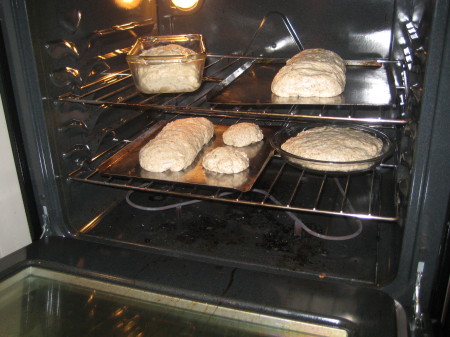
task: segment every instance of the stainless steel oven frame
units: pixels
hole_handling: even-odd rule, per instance
[[[267,1],[258,2],[243,1],[239,4],[241,11],[234,12],[224,1],[205,1],[199,10],[191,16],[174,12],[166,1],[159,1],[156,14],[153,1],[143,2],[141,12],[121,12],[109,3],[104,8],[108,15],[93,19],[96,12],[87,1],[74,8],[69,2],[42,2],[38,7],[31,1],[3,1],[1,5],[1,27],[20,127],[16,131],[22,138],[39,222],[44,237],[71,237],[91,247],[87,240],[102,245],[134,247],[139,254],[155,248],[87,234],[97,224],[96,219],[121,200],[128,190],[204,200],[208,202],[270,210],[293,211],[313,216],[327,216],[395,227],[393,244],[396,254],[393,267],[384,262],[375,265],[386,271],[386,278],[373,278],[367,287],[389,295],[405,309],[412,332],[418,334],[426,323],[435,277],[438,272],[441,248],[444,244],[449,202],[450,164],[447,158],[450,140],[447,130],[450,120],[448,97],[449,79],[449,2],[366,1],[362,4],[346,1],[338,5],[332,2],[321,8],[292,12],[291,2],[282,2],[260,30],[256,30],[267,11]],[[208,116],[225,123],[248,120],[272,126],[309,121],[341,121],[365,123],[388,130],[398,142],[393,160],[362,179],[357,177],[316,177],[306,172],[297,174],[293,184],[282,183],[292,172],[276,156],[261,180],[265,194],[244,194],[223,197],[218,190],[157,183],[143,186],[140,180],[101,176],[96,169],[99,163],[157,120],[193,116]],[[251,107],[211,105],[205,95],[225,76],[250,59],[269,58],[288,55],[299,46],[292,37],[291,23],[304,46],[314,46],[315,38],[348,58],[378,58],[389,68],[396,94],[394,106],[360,107],[320,106],[313,109],[293,105],[280,107],[266,106]],[[122,67],[124,55],[135,37],[144,34],[186,33],[192,30],[203,33],[209,42],[210,52],[204,87],[193,95],[153,96],[143,97],[129,86],[130,76]],[[347,202],[353,198],[347,187],[361,183],[368,186],[361,199],[368,200],[358,211],[352,211]],[[368,37],[387,30],[391,33],[389,43],[380,43],[377,48],[367,47]],[[341,280],[338,275],[330,280],[342,287],[366,283],[350,278]],[[341,43],[350,36],[366,49],[360,52]],[[279,41],[280,33],[290,41],[284,46],[265,45],[268,39]],[[280,194],[279,189],[289,190],[282,205],[267,196]],[[319,27],[318,12],[328,24],[321,31],[304,29],[309,25]],[[308,280],[322,274],[314,272],[290,276]],[[320,203],[333,193],[340,199],[330,205]],[[306,182],[316,179],[315,190],[303,188]],[[310,195],[307,200],[297,200],[298,193]],[[319,278],[314,281],[319,285],[329,282]],[[260,50],[265,50],[265,55],[254,55]],[[224,28],[219,35],[213,28]],[[373,19],[366,20],[371,9]]]

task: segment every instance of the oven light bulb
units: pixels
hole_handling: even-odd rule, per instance
[[[200,0],[171,0],[172,4],[177,8],[181,10],[189,10],[194,9],[197,5],[199,1]]]
[[[115,0],[115,2],[118,6],[127,10],[130,10],[135,8],[139,6],[142,1],[143,0]]]

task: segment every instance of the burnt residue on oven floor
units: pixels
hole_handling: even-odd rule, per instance
[[[295,219],[285,211],[208,201],[193,201],[189,199],[148,193],[135,192],[129,197],[132,202],[149,209],[143,210],[132,207],[125,201],[120,203],[101,218],[97,225],[84,235],[104,238],[157,249],[162,252],[186,256],[188,258],[200,258],[225,261],[254,268],[269,268],[290,273],[309,273],[323,277],[349,278],[366,283],[374,283],[378,282],[374,266],[381,264],[378,244],[380,232],[380,224],[364,223],[363,232],[354,239],[343,241],[324,240],[306,233],[299,225],[295,226]],[[314,231],[331,236],[348,235],[357,229],[357,220],[319,215],[296,213],[293,215]]]

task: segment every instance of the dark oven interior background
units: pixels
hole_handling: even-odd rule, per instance
[[[241,0],[230,5],[226,0],[203,0],[193,12],[181,12],[171,7],[168,1],[140,1],[135,9],[126,9],[117,1],[28,1],[18,5],[16,20],[24,25],[15,33],[26,47],[17,46],[17,56],[26,61],[16,76],[25,78],[24,87],[38,88],[28,92],[29,100],[17,99],[19,107],[25,113],[20,117],[34,176],[35,198],[43,214],[41,222],[45,235],[73,235],[86,240],[106,242],[196,259],[211,260],[294,275],[385,287],[406,303],[412,301],[409,292],[395,286],[405,235],[414,235],[414,230],[405,231],[410,194],[423,74],[432,3],[425,1],[259,1]],[[241,121],[252,121],[266,127],[277,128],[284,125],[309,122],[365,124],[383,130],[395,143],[394,154],[378,168],[362,174],[337,176],[312,174],[287,165],[277,156],[272,158],[251,192],[225,192],[217,188],[123,178],[99,174],[97,168],[102,162],[158,121],[191,116],[205,116],[215,123],[228,125]],[[332,50],[349,60],[380,59],[390,90],[391,99],[388,104],[280,105],[249,105],[210,103],[206,93],[251,57],[290,57],[299,50],[299,40],[305,48],[324,48]],[[202,88],[191,94],[144,95],[138,92],[132,82],[124,56],[140,35],[203,33],[208,55]],[[326,238],[320,238],[306,233],[298,223],[303,223]],[[361,92],[365,97],[376,96],[373,92]],[[132,207],[130,203],[140,204],[145,210]],[[349,240],[334,240],[355,234]]]

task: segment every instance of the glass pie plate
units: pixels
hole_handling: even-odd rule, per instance
[[[363,172],[375,168],[385,159],[392,154],[393,146],[391,138],[381,131],[374,128],[356,124],[323,124],[301,124],[282,128],[275,132],[270,140],[272,146],[286,162],[298,168],[318,173],[343,174]],[[381,140],[382,142],[382,147],[378,154],[370,159],[353,161],[328,161],[312,159],[293,154],[282,149],[281,147],[289,138],[294,137],[299,133],[306,130],[326,126],[339,129],[346,129],[348,128],[364,132]]]

